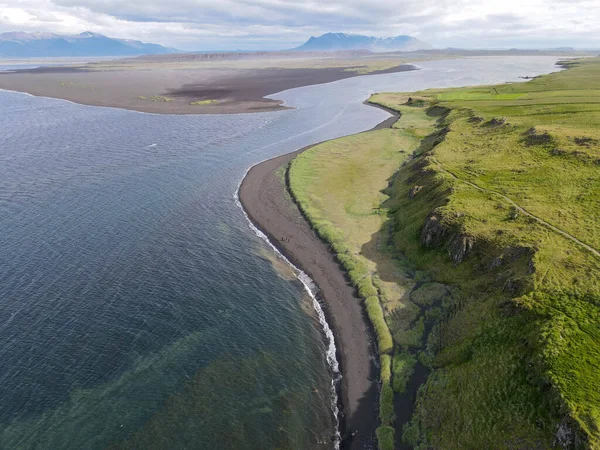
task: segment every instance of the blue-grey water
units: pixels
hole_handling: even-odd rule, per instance
[[[316,142],[368,129],[385,119],[388,113],[362,104],[369,93],[502,82],[556,70],[554,57],[470,59],[419,63],[420,71],[363,77],[291,90],[275,95],[297,110],[245,115],[159,116],[116,109],[91,107],[0,90],[0,449],[190,448],[213,449],[332,448],[335,434],[331,400],[331,370],[326,360],[327,340],[301,283],[269,261],[270,247],[253,233],[233,196],[246,170],[254,163]]]

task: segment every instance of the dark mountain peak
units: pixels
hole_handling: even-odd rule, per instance
[[[89,31],[85,31],[77,35],[78,37],[85,38],[98,38],[98,37],[102,38],[106,37],[103,35],[98,33],[94,33]]]
[[[303,51],[328,51],[351,50],[368,50],[376,52],[395,51],[408,51],[431,48],[431,45],[428,44],[408,35],[403,35],[387,38],[380,38],[369,36],[339,32],[329,32],[317,37],[311,36],[306,43],[296,49]]]
[[[150,44],[139,41],[109,38],[101,34],[88,31],[74,35],[61,35],[46,33],[13,32],[0,34],[0,57],[78,57],[101,56],[131,56],[149,54],[157,54],[176,53],[177,50],[163,47],[157,44]]]

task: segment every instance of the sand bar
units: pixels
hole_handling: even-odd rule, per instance
[[[264,97],[292,88],[325,83],[366,74],[392,73],[415,69],[414,66],[403,64],[399,61],[381,61],[329,60],[278,61],[268,60],[212,62],[175,62],[126,60],[88,64],[74,66],[44,67],[6,72],[0,72],[0,89],[23,92],[38,96],[62,99],[86,105],[113,107],[150,113],[169,114],[222,114],[272,111],[285,109],[280,101]]]

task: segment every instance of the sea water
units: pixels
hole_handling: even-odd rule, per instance
[[[369,129],[389,116],[386,112],[361,104],[370,93],[503,82],[557,70],[552,57],[513,57],[421,62],[419,71],[359,77],[286,91],[272,96],[297,109],[257,114],[180,116],[158,115],[80,105],[0,90],[0,449],[195,448],[205,449],[334,448],[337,422],[330,388],[335,364],[321,318],[303,282],[276,260],[275,252],[250,227],[234,196],[246,169],[259,161],[320,141]]]

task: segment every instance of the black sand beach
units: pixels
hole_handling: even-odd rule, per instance
[[[378,376],[372,332],[362,304],[328,247],[316,234],[291,198],[288,190],[276,172],[281,166],[286,166],[298,154],[313,146],[309,146],[292,153],[271,159],[252,167],[241,184],[239,194],[240,200],[251,221],[268,236],[272,243],[296,265],[309,275],[319,288],[320,299],[324,301],[324,309],[335,337],[342,372],[341,403],[343,414],[341,422],[343,443],[342,448],[376,448],[375,430],[377,426],[378,390]],[[380,124],[375,128],[390,127],[399,117],[395,115]]]

